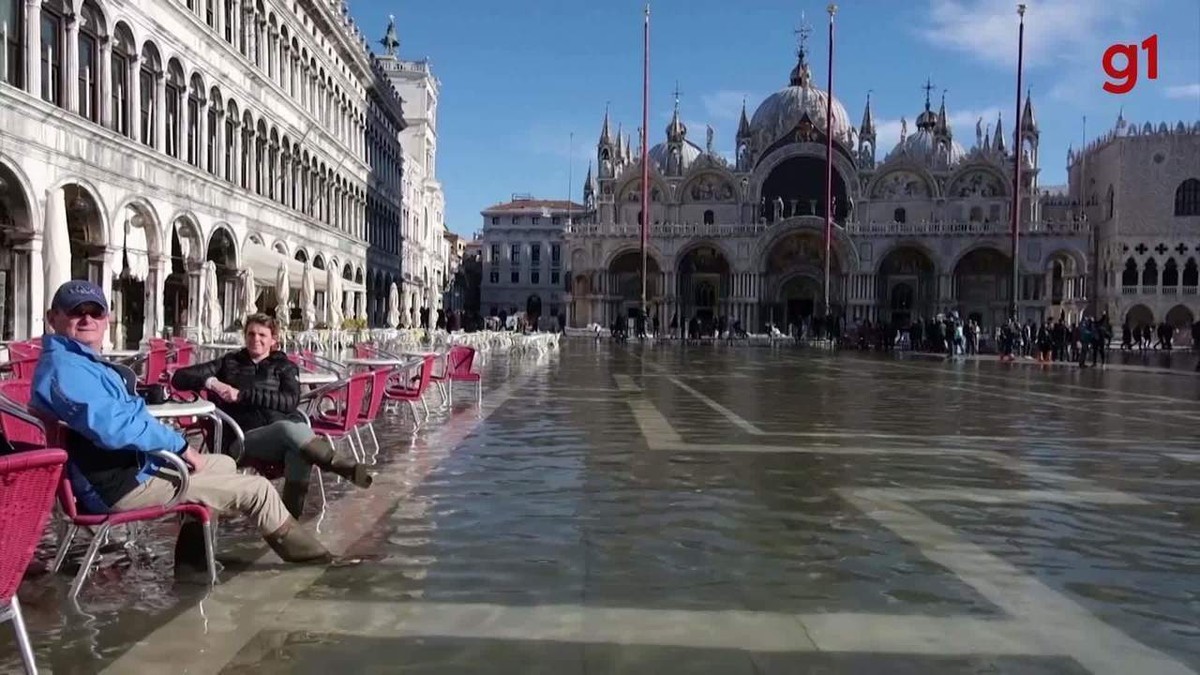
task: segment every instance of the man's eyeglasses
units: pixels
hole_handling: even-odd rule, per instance
[[[66,314],[73,318],[81,318],[85,316],[98,320],[107,317],[107,311],[98,305],[86,303],[71,310]]]

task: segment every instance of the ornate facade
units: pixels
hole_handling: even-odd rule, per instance
[[[1026,95],[1020,129],[978,121],[970,149],[965,147],[949,123],[944,96],[936,109],[928,92],[911,128],[905,120],[898,145],[884,153],[879,150],[870,99],[856,127],[840,102],[833,101],[833,128],[827,121],[828,94],[816,87],[802,46],[786,86],[764,100],[751,117],[743,110],[736,134],[736,154],[730,161],[714,152],[711,127],[704,148],[691,141],[677,106],[663,141],[650,149],[650,184],[648,305],[664,327],[673,319],[729,317],[756,331],[769,322],[784,327],[830,311],[850,321],[902,322],[955,309],[991,329],[1009,313],[1012,286],[1011,213],[1014,161],[1022,161],[1018,309],[1022,319],[1065,315],[1073,319],[1090,307],[1096,256],[1093,238],[1081,211],[1068,198],[1039,188],[1040,136],[1033,101]],[[606,112],[597,148],[597,173],[589,172],[584,188],[588,217],[570,226],[567,240],[570,289],[565,301],[570,325],[608,324],[635,311],[640,301],[641,152],[630,152],[628,139],[613,133]],[[828,308],[824,306],[826,134],[833,134],[833,221]]]
[[[328,272],[315,274],[318,321],[331,309],[325,295],[328,273],[341,276],[343,315],[365,316],[366,205],[373,167],[368,164],[368,95],[376,85],[376,72],[364,40],[340,3],[314,0],[285,4],[272,0],[156,0],[140,5],[94,0],[0,0],[0,23],[6,26],[0,86],[0,278],[3,282],[3,338],[40,335],[49,289],[44,287],[42,245],[48,222],[66,219],[74,278],[89,277],[110,292],[114,302],[113,341],[122,347],[170,330],[193,334],[200,328],[206,263],[215,267],[224,326],[238,317],[246,271],[254,274],[258,309],[274,308],[277,271],[290,268],[293,305],[306,264]]]

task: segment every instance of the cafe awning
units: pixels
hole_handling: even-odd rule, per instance
[[[289,284],[292,288],[300,289],[306,264],[249,240],[245,245],[243,253],[243,265],[252,270],[257,284],[267,286],[273,285],[281,262],[288,266],[289,276]],[[327,273],[314,269],[313,279],[316,291],[327,291]],[[351,280],[342,279],[343,292],[364,292],[366,287]]]

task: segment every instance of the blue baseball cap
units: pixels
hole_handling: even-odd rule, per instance
[[[109,307],[101,287],[89,281],[83,280],[71,280],[61,285],[56,291],[51,304],[51,309],[65,312],[69,312],[86,303],[94,303],[102,307],[105,313],[109,312]]]

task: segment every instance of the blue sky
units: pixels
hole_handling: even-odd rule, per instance
[[[468,236],[481,229],[480,209],[521,192],[545,198],[580,197],[580,185],[594,150],[607,101],[613,118],[634,135],[641,120],[642,3],[635,0],[452,0],[429,3],[352,0],[351,10],[360,27],[374,40],[382,37],[389,14],[395,14],[403,58],[429,57],[441,84],[438,175],[445,186],[449,229]],[[1029,0],[1026,19],[1025,86],[1031,89],[1041,132],[1042,185],[1064,183],[1067,147],[1081,142],[1085,114],[1090,139],[1110,128],[1122,107],[1126,118],[1135,121],[1200,121],[1200,0]],[[935,105],[944,88],[955,137],[968,148],[974,143],[976,118],[992,124],[1002,112],[1007,133],[1013,121],[1017,32],[1016,3],[1003,0],[846,0],[838,4],[834,91],[858,125],[869,89],[879,129],[879,160],[896,143],[902,116],[912,123],[923,107],[925,78],[933,80]],[[658,0],[652,3],[650,144],[663,140],[677,81],[690,139],[703,147],[706,124],[714,126],[716,150],[731,153],[743,96],[750,115],[763,98],[785,85],[795,61],[796,31],[804,11],[814,31],[809,41],[810,62],[822,89],[826,80],[827,20],[824,3],[772,0]],[[1144,51],[1137,86],[1125,96],[1103,92],[1102,53],[1113,42],[1138,43],[1153,33],[1159,35],[1158,79],[1147,80]]]

